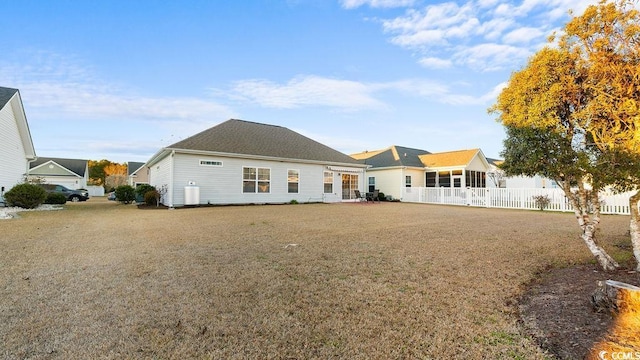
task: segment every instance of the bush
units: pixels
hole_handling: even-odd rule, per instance
[[[64,194],[58,193],[49,193],[46,198],[44,202],[46,204],[64,204],[68,201]]]
[[[154,189],[147,191],[144,195],[144,200],[145,204],[150,205],[157,205],[157,200],[159,196],[158,192]]]
[[[122,202],[120,203],[128,204],[134,201],[135,199],[135,190],[132,186],[128,185],[120,185],[122,186],[118,186],[115,190],[115,194],[117,201]]]
[[[136,195],[137,195],[143,198],[147,198],[146,197],[147,192],[156,190],[154,186],[147,184],[141,184],[136,186]]]
[[[387,200],[385,194],[381,192],[379,192],[378,197],[378,201],[385,201]]]
[[[551,200],[547,195],[536,195],[538,196],[533,196],[533,199],[537,207],[542,211],[550,204]]]
[[[10,206],[14,206],[29,209],[35,208],[42,204],[47,197],[47,192],[41,187],[37,185],[26,183],[15,185],[15,186],[4,194],[5,201]]]

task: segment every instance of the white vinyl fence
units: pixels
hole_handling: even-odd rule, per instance
[[[569,201],[561,189],[550,189],[500,188],[435,188],[413,187],[403,189],[402,201],[435,204],[501,208],[535,210],[539,209],[533,196],[545,195],[551,200],[544,210],[555,211],[574,211]],[[629,198],[633,193],[615,194],[603,191],[600,195],[601,203],[601,214],[617,214],[630,215]]]

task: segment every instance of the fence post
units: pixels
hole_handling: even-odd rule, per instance
[[[488,208],[492,207],[491,206],[491,195],[490,188],[486,188],[485,193],[485,206]]]

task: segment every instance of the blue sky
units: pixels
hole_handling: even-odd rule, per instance
[[[570,8],[578,15],[593,1],[569,0],[480,0],[464,1],[374,0],[153,1],[149,0],[71,1],[0,0],[3,45],[0,60],[0,86],[19,88],[38,156],[112,160],[118,162],[145,161],[159,149],[231,118],[284,126],[346,153],[380,149],[395,145],[419,148],[433,152],[479,148],[489,157],[499,157],[505,132],[486,111],[512,72],[521,68],[529,56],[546,43],[547,36],[567,23]]]

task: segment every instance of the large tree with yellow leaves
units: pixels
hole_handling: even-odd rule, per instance
[[[542,175],[556,179],[572,203],[582,233],[582,238],[603,268],[611,271],[619,266],[597,243],[595,235],[600,219],[600,204],[597,193],[608,185],[621,190],[639,189],[640,180],[640,20],[634,1],[620,0],[610,3],[603,1],[596,6],[589,6],[583,15],[574,18],[566,25],[562,37],[550,39],[551,44],[537,52],[523,69],[513,74],[494,105],[489,109],[507,129],[504,168],[507,174]],[[640,219],[638,212],[639,191],[630,201],[632,210],[631,229],[634,251],[640,271]]]

